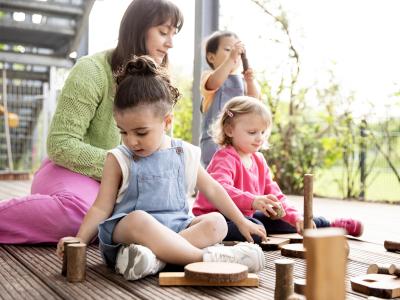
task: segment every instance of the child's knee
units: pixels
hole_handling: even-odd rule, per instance
[[[140,210],[135,210],[125,217],[128,218],[129,224],[133,229],[134,227],[136,232],[137,231],[146,230],[152,221],[153,217],[151,215],[144,211]]]
[[[215,238],[216,242],[222,241],[225,237],[228,231],[227,223],[223,215],[217,212],[213,212],[208,214],[207,221],[210,228],[209,229],[210,233],[212,232]]]

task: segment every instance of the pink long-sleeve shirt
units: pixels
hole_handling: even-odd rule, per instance
[[[255,196],[272,194],[276,196],[282,204],[287,215],[281,219],[294,226],[296,222],[301,217],[296,208],[287,201],[286,197],[281,191],[277,183],[272,180],[270,170],[264,157],[261,153],[257,152],[251,155],[252,163],[251,167],[247,169],[242,162],[240,156],[232,146],[228,146],[218,150],[214,155],[207,169],[208,173],[222,185],[237,206],[245,216],[253,216],[255,210],[252,209],[252,204]],[[216,211],[218,210],[205,198],[204,194],[199,193],[194,203],[193,210],[193,214],[196,216]]]

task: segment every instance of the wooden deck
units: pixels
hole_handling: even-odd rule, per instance
[[[97,247],[93,245],[89,247],[87,255],[87,280],[82,283],[68,283],[61,273],[61,261],[55,256],[55,246],[26,246],[0,245],[0,299],[234,299],[265,300],[274,298],[275,273],[274,260],[282,257],[279,251],[264,252],[266,261],[266,267],[260,274],[260,288],[240,288],[236,287],[222,288],[188,287],[159,287],[157,275],[132,282],[125,281],[122,276],[115,274],[102,263]],[[380,242],[369,241],[349,240],[350,250],[346,279],[347,295],[346,299],[366,299],[367,296],[352,291],[349,282],[350,277],[366,274],[368,265],[374,263],[391,263],[400,264],[400,253],[386,252]],[[398,211],[399,206],[383,207],[389,210],[379,226],[387,226],[382,223],[390,223],[387,228],[393,228],[387,232],[376,229],[378,233],[375,237],[382,239],[388,233],[391,237],[396,236],[399,241],[400,224]],[[24,195],[29,191],[29,182],[0,182],[0,199]],[[305,278],[305,261],[301,259],[295,259],[294,278]],[[376,216],[382,213],[376,206],[372,206],[367,228],[373,228],[376,221]],[[324,208],[331,211],[329,204]],[[293,200],[298,203],[299,198]],[[328,202],[332,206],[335,202]],[[322,199],[318,206],[322,205]],[[356,206],[355,210],[360,211]]]

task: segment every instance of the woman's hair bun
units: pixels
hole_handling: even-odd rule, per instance
[[[144,55],[142,56],[133,56],[125,65],[116,75],[116,79],[118,84],[123,81],[126,77],[131,76],[154,76],[159,74],[156,63],[150,56]]]

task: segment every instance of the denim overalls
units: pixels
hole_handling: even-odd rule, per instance
[[[193,218],[188,215],[189,207],[186,199],[184,154],[181,140],[171,140],[172,147],[168,149],[163,149],[158,151],[147,157],[134,158],[133,153],[125,146],[118,147],[124,154],[131,158],[129,180],[129,184],[125,193],[120,202],[116,203],[112,216],[99,225],[99,243],[103,258],[109,266],[114,267],[118,250],[121,244],[115,244],[112,240],[113,231],[118,222],[129,213],[136,210],[143,210],[150,214],[162,224],[176,232],[180,232],[190,224]]]
[[[244,84],[242,75],[236,74],[227,76],[229,77],[224,81],[223,85],[219,88],[215,94],[211,105],[207,111],[202,114],[201,133],[200,141],[201,155],[201,161],[204,167],[206,168],[211,160],[213,155],[218,149],[218,145],[215,144],[212,139],[209,132],[211,124],[214,122],[221,111],[223,107],[228,101],[234,97],[244,95]]]

